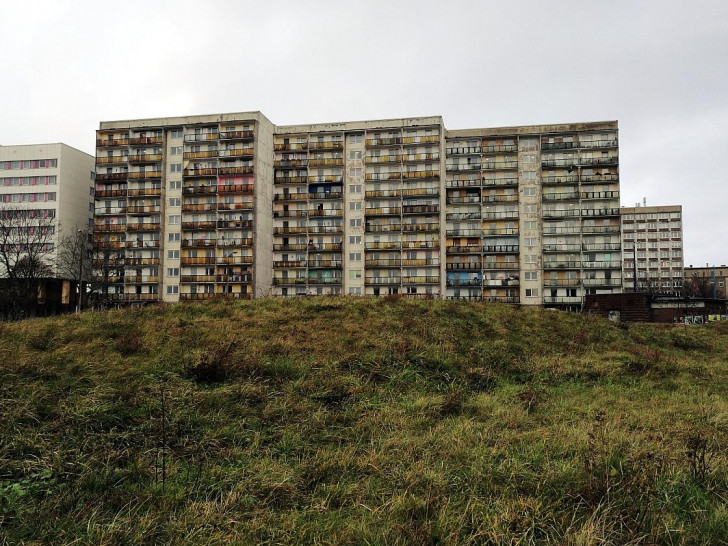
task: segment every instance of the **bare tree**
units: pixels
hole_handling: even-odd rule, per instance
[[[86,292],[83,284],[90,281],[92,268],[92,259],[90,236],[89,230],[78,230],[76,233],[63,235],[59,242],[56,259],[58,273],[61,277],[74,281],[79,291],[79,295],[77,301],[77,311],[80,311],[83,306],[83,299]]]
[[[48,216],[40,211],[15,208],[3,208],[0,212],[0,315],[7,319],[19,319],[32,313],[37,303],[39,291],[43,280],[52,277],[54,272],[54,234],[58,227],[54,217]]]
[[[106,309],[118,302],[118,295],[111,293],[109,288],[114,284],[120,282],[124,274],[125,238],[123,234],[114,234],[110,235],[94,234],[93,245],[93,259],[92,268],[88,279],[90,283],[89,295],[92,305],[97,308]]]

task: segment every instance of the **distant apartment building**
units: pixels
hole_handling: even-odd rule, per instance
[[[129,302],[200,299],[219,294],[246,297],[334,294],[466,298],[578,309],[586,293],[621,292],[621,269],[617,122],[446,131],[441,116],[277,127],[258,112],[102,123],[97,136],[97,165],[95,239],[101,262],[112,272],[113,294]]]
[[[0,146],[0,213],[3,219],[9,219],[11,215],[21,215],[26,219],[15,225],[15,229],[27,229],[32,231],[41,225],[50,229],[50,236],[42,241],[48,248],[42,254],[56,276],[58,243],[66,235],[74,236],[80,230],[89,231],[93,215],[94,157],[61,143],[49,144]]]
[[[680,204],[671,206],[650,206],[622,207],[622,230],[624,291],[641,291],[670,294],[680,290],[683,285],[683,243],[682,208]]]
[[[703,297],[725,299],[726,297],[726,284],[728,281],[728,266],[723,264],[719,266],[694,267],[691,265],[684,268],[685,281],[691,284],[696,293]]]

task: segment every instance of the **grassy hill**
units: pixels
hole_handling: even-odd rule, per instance
[[[314,298],[299,300],[223,301],[61,317],[0,325],[0,543],[77,543],[100,544],[222,543],[451,544],[516,543],[594,544],[601,543],[727,544],[728,535],[728,323],[691,328],[656,325],[619,326],[600,319],[515,306],[395,299]]]

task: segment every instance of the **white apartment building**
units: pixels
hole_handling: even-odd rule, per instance
[[[88,231],[92,225],[94,199],[93,195],[95,160],[92,156],[61,143],[45,144],[0,146],[0,215],[20,214],[29,216],[26,224],[20,227],[34,229],[34,218],[40,224],[49,226],[53,232],[47,241],[48,251],[43,253],[49,264],[55,265],[59,240],[66,235],[72,236],[80,230]]]
[[[635,278],[637,291],[651,291],[657,293],[670,294],[683,287],[684,278],[682,205],[672,205],[670,206],[649,206],[621,207],[622,237],[624,257],[623,264],[624,291],[635,291]]]

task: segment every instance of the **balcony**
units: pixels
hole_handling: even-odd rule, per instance
[[[304,210],[286,210],[282,211],[274,211],[273,216],[275,218],[304,218],[308,217],[308,211]]]
[[[414,284],[418,285],[429,284],[439,284],[440,280],[439,276],[420,276],[417,275],[413,276],[402,276],[402,284]]]
[[[217,193],[217,186],[213,184],[209,185],[201,184],[202,185],[193,184],[195,185],[183,186],[182,191],[183,195],[204,195],[213,194]]]
[[[218,174],[222,175],[241,174],[252,174],[254,171],[254,167],[251,165],[244,166],[220,167],[218,169]]]
[[[236,220],[230,219],[220,219],[215,222],[218,229],[249,229],[253,227],[253,220],[247,220],[242,218],[242,215],[241,218]]]
[[[276,159],[274,162],[274,167],[277,169],[288,169],[305,168],[308,164],[308,159],[303,158],[301,159]]]
[[[473,196],[457,197],[447,197],[446,204],[478,204],[482,201],[480,195],[471,195]]]
[[[468,164],[450,164],[446,165],[446,171],[451,172],[479,171],[480,171],[481,167],[481,163],[470,163]]]
[[[580,141],[579,144],[580,147],[589,149],[598,148],[612,148],[618,146],[618,139],[607,139],[605,140],[600,140]]]
[[[325,225],[308,225],[308,234],[335,234],[344,232],[341,225],[333,225],[329,226]]]
[[[218,167],[210,167],[212,168],[188,169],[184,169],[183,174],[186,177],[216,177],[218,173]]]
[[[576,175],[561,175],[559,176],[546,176],[542,177],[542,185],[551,185],[568,184],[577,183],[580,178]]]
[[[253,208],[253,201],[240,201],[238,202],[218,202],[216,206],[218,211],[251,211]]]
[[[128,156],[124,155],[112,155],[114,156],[100,157],[96,157],[96,164],[101,165],[120,164],[128,162]]]
[[[93,213],[97,216],[110,215],[126,215],[126,207],[106,207],[104,208],[96,208]]]
[[[154,266],[159,265],[160,261],[158,257],[154,258],[150,257],[144,257],[140,258],[125,258],[125,265],[134,267],[145,266]]]
[[[215,275],[181,275],[180,279],[181,283],[215,283]]]
[[[126,180],[130,177],[128,172],[121,172],[119,173],[97,173],[95,179],[97,182],[108,181],[117,181]]]
[[[193,212],[214,211],[217,209],[217,205],[215,202],[203,203],[190,204],[182,203],[182,212]]]
[[[282,227],[274,227],[273,231],[275,236],[276,235],[304,234],[308,233],[308,228],[305,226],[294,226]]]
[[[593,182],[597,183],[610,182],[615,182],[619,180],[619,175],[612,173],[603,173],[605,174],[589,175],[582,175],[579,180],[583,183]]]
[[[129,163],[136,164],[140,164],[160,162],[162,159],[162,154],[141,154],[139,155],[130,155],[128,158]]]
[[[274,252],[287,252],[304,251],[308,250],[308,245],[305,243],[298,243],[296,244],[274,244],[273,247]]]
[[[229,193],[234,194],[250,194],[254,192],[254,184],[220,184],[216,187],[218,188],[218,193],[225,194]]]
[[[543,201],[553,201],[574,200],[578,199],[580,194],[575,191],[570,192],[552,193],[543,193],[542,196]]]
[[[580,261],[556,260],[545,260],[543,266],[544,269],[578,269],[582,266]]]
[[[582,300],[582,296],[548,296],[544,295],[544,304],[581,304]]]
[[[254,154],[254,149],[251,147],[247,147],[245,148],[235,148],[219,150],[218,152],[218,156],[221,160],[244,159],[251,159]]]
[[[482,262],[467,262],[463,263],[446,263],[446,269],[452,271],[467,271],[480,270],[482,267]]]
[[[152,180],[161,179],[161,171],[138,171],[136,172],[128,172],[128,178],[134,180],[142,180],[147,179]]]
[[[543,218],[559,218],[574,217],[579,216],[581,210],[577,209],[557,209],[555,210],[543,210],[542,214]]]
[[[576,142],[541,142],[541,150],[545,151],[548,150],[556,150],[573,149],[577,147]]]
[[[439,240],[434,239],[427,241],[422,240],[408,241],[402,241],[401,245],[403,249],[435,249],[440,247]]]
[[[446,287],[483,287],[483,280],[479,277],[474,278],[448,278],[446,281]]]
[[[308,198],[308,193],[286,193],[280,194],[276,193],[274,196],[274,201],[306,201]]]
[[[440,223],[424,223],[422,224],[402,224],[400,229],[404,232],[409,232],[432,231],[437,231],[440,227]]]
[[[188,247],[196,248],[215,247],[217,239],[209,239],[186,239],[182,240],[181,246],[184,248],[190,248]]]
[[[579,158],[579,163],[584,166],[603,165],[616,165],[618,162],[618,156],[610,156],[608,157],[595,157],[590,158],[586,157]]]
[[[439,172],[432,170],[422,170],[420,171],[406,171],[402,172],[402,178],[405,180],[411,180],[422,179],[435,178],[439,177]]]
[[[342,199],[344,193],[340,192],[335,192],[314,192],[308,194],[308,200],[323,200]]]
[[[402,260],[398,257],[396,258],[374,259],[365,259],[365,267],[392,268],[399,268],[402,264]]]
[[[365,250],[396,250],[401,248],[401,243],[393,241],[381,242],[366,241],[365,244]]]
[[[581,192],[580,195],[581,199],[585,200],[594,199],[619,199],[619,191],[600,191],[598,192]]]
[[[449,221],[479,220],[481,219],[481,211],[476,212],[452,213],[446,213],[446,220]]]
[[[127,207],[128,214],[133,215],[142,215],[156,213],[157,215],[160,211],[160,205],[137,205]]]
[[[588,278],[583,280],[583,286],[596,286],[613,287],[622,286],[622,279],[618,278],[613,279],[601,278]]]
[[[369,155],[365,156],[365,163],[370,164],[397,163],[400,163],[402,159],[402,155],[398,154],[391,154],[387,155]]]
[[[136,188],[134,189],[130,189],[126,192],[128,197],[150,197],[161,196],[161,188]]]
[[[152,294],[148,293],[144,294],[124,293],[124,300],[131,302],[153,302],[160,301],[160,294]]]
[[[308,176],[274,176],[274,184],[302,184],[308,182]]]
[[[581,228],[582,233],[587,234],[615,233],[619,233],[620,229],[619,225],[598,226],[590,225],[583,225]],[[577,230],[579,229],[575,228]]]
[[[321,159],[314,158],[310,158],[308,161],[310,167],[338,166],[343,166],[344,162],[343,158],[319,158]]]
[[[621,249],[621,242],[614,242],[612,243],[582,243],[582,249],[586,251],[617,251]]]
[[[122,241],[98,241],[94,240],[93,245],[95,249],[108,250],[119,250],[125,247],[126,243]],[[101,263],[99,265],[103,264],[103,260],[97,260]]]
[[[219,140],[250,140],[254,139],[254,130],[235,130],[233,131],[219,131]]]
[[[343,183],[343,175],[318,175],[316,176],[311,176],[307,177],[309,184],[326,183]]]
[[[458,142],[451,142],[446,143],[449,145],[446,149],[446,155],[476,155],[481,153],[481,146],[460,146]]]
[[[184,159],[197,159],[218,158],[218,150],[207,150],[205,151],[185,151],[183,155]]]
[[[513,161],[496,161],[490,162],[484,161],[482,164],[482,170],[503,170],[518,169],[518,160]]]
[[[297,142],[293,143],[287,142],[282,143],[274,143],[274,151],[285,151],[308,150],[308,142]]]
[[[519,244],[505,244],[503,245],[483,245],[483,251],[487,253],[519,253]]]
[[[128,146],[129,142],[129,138],[98,138],[96,141],[96,145],[99,147],[127,146]]]
[[[222,284],[248,283],[252,282],[252,273],[248,272],[241,272],[237,273],[234,273],[218,275],[215,278],[216,282]]]
[[[482,199],[483,203],[516,203],[519,199],[518,195],[484,195]]]
[[[416,136],[404,137],[401,139],[404,146],[422,145],[428,145],[439,144],[440,140],[440,135],[424,135],[422,136]]]
[[[575,278],[571,278],[567,279],[543,279],[544,287],[566,287],[577,286],[581,285],[581,279]]]
[[[365,216],[399,216],[401,213],[401,207],[379,207],[377,208],[365,208]]]
[[[253,247],[253,242],[252,238],[226,238],[223,234],[217,241],[217,247]]]
[[[309,276],[307,280],[309,285],[323,284],[324,285],[337,285],[342,283],[342,278],[340,277],[311,276]]]
[[[621,261],[583,261],[581,266],[585,269],[621,269]]]
[[[343,150],[343,140],[324,140],[322,141],[309,141],[309,150]]]
[[[484,228],[481,230],[479,230],[479,234],[485,237],[488,236],[513,235],[519,235],[519,229],[514,227],[513,228],[507,227],[505,228]]]
[[[126,230],[129,232],[147,232],[158,231],[160,228],[160,222],[139,222],[135,223],[126,223]]]
[[[501,178],[483,178],[482,182],[482,186],[487,187],[509,187],[518,185],[518,177],[503,177]]]
[[[593,216],[620,216],[620,209],[616,207],[614,208],[588,209],[581,209],[581,215],[586,217]]]
[[[428,205],[404,205],[402,208],[402,214],[435,214],[439,213],[439,205],[435,204]]]
[[[572,252],[580,250],[580,245],[577,243],[561,243],[557,244],[543,244],[543,252]]]
[[[401,231],[401,224],[397,223],[389,224],[373,224],[367,223],[365,227],[365,231],[374,233],[389,232],[396,232]]]
[[[519,210],[493,211],[484,210],[482,213],[482,219],[485,220],[511,219],[516,219],[519,215]]]
[[[478,245],[467,245],[463,246],[459,245],[455,245],[453,246],[449,246],[445,249],[447,254],[478,254],[482,253],[482,247]]]
[[[392,276],[390,277],[365,277],[365,285],[401,285],[401,276]]]
[[[248,264],[248,265],[253,263],[253,255],[219,255],[215,257],[215,263],[218,264],[233,265],[244,264]]]
[[[187,231],[198,231],[202,230],[209,231],[214,231],[216,226],[216,221],[189,221],[187,222],[182,222],[182,230]]]
[[[403,199],[411,198],[430,197],[434,197],[439,196],[439,187],[434,187],[432,188],[415,188],[405,189],[401,190]]]
[[[129,139],[129,145],[148,145],[161,144],[163,140],[161,136],[140,136],[138,137],[134,137]]]
[[[398,145],[402,144],[402,137],[385,137],[383,138],[368,138],[365,142],[367,147],[387,146]]]
[[[446,180],[446,188],[461,188],[480,187],[482,184],[480,177],[476,179],[470,179],[466,180],[456,179]]]
[[[514,304],[520,303],[520,296],[500,296],[483,296],[482,299],[483,301],[492,302]]]
[[[482,153],[488,154],[510,152],[517,152],[517,145],[482,145]]]
[[[296,285],[306,285],[306,277],[273,277],[273,285],[285,286]]]
[[[106,189],[102,190],[95,190],[94,197],[98,198],[117,197],[127,196],[127,189],[125,188],[123,189],[114,189],[110,190]]]
[[[482,268],[488,270],[513,270],[517,271],[520,265],[516,262],[511,262],[489,261],[484,261]]]
[[[180,259],[181,265],[212,265],[216,263],[216,258],[213,256],[188,256],[182,255]]]
[[[320,260],[309,260],[308,265],[309,269],[313,268],[326,269],[341,269],[342,265],[342,261],[339,259],[324,259]]]
[[[105,224],[95,223],[93,227],[94,232],[100,232],[98,233],[109,232],[121,232],[126,230],[126,224]]]
[[[341,217],[343,213],[342,209],[313,209],[308,211],[308,217]]]
[[[402,175],[403,174],[399,171],[395,172],[377,173],[365,173],[365,180],[370,181],[379,181],[396,180],[400,180]]]
[[[184,134],[184,142],[205,142],[216,141],[219,137],[219,132],[215,131],[211,132],[188,134]]]

